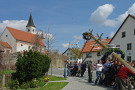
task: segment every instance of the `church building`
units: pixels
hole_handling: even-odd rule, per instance
[[[38,34],[37,36],[35,29],[36,31],[36,26],[34,24],[31,13],[29,19],[27,26],[26,24],[26,31],[24,31],[13,28],[7,26],[4,30],[0,37],[0,47],[3,48],[5,53],[9,52],[8,53],[12,52],[10,53],[23,52],[25,50],[30,50],[30,49],[38,51],[42,53],[45,53],[45,45],[42,40],[42,39]],[[4,47],[5,46],[7,47]]]

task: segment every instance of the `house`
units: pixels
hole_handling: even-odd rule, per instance
[[[117,31],[110,42],[110,44],[115,44],[116,48],[118,45],[122,51],[125,52],[125,60],[129,61],[130,62],[134,60],[135,60],[135,54],[134,56],[135,52],[135,16],[129,14],[118,29]]]
[[[93,60],[93,63],[97,63],[97,60],[99,60],[104,56],[100,54],[100,51],[104,48],[100,45],[98,44],[94,44],[97,42],[94,40],[89,40],[91,41],[86,41],[81,50],[82,60],[86,59],[84,60],[87,62],[91,60]],[[106,38],[108,39],[103,39],[100,41],[106,45],[110,42],[110,40],[112,39]],[[92,50],[93,45],[94,47]]]
[[[62,54],[68,57],[69,64],[71,61],[71,63],[78,60],[78,59],[80,52],[80,51],[74,48],[69,48]]]
[[[6,42],[4,42],[0,41],[0,47],[3,52],[8,54],[11,53],[11,46]]]
[[[29,50],[31,49],[36,50],[40,52],[45,53],[45,45],[39,35],[37,35],[35,31],[36,29],[36,28],[33,21],[32,16],[30,13],[30,17],[27,25],[26,26],[26,31],[22,31],[14,28],[8,27],[7,26],[3,32],[0,37],[0,41],[3,42],[8,43],[6,44],[10,45],[11,53],[19,52],[23,52],[25,50]]]

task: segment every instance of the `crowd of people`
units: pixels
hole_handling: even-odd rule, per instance
[[[78,76],[83,77],[85,70],[86,72],[86,67],[88,67],[88,82],[90,83],[94,83],[96,85],[112,86],[113,86],[114,89],[118,88],[118,90],[126,90],[126,84],[128,80],[129,82],[128,78],[129,74],[131,77],[131,75],[135,75],[135,73],[133,72],[128,68],[121,64],[121,62],[120,62],[116,59],[112,59],[108,58],[103,65],[102,60],[98,60],[98,63],[96,65],[96,76],[97,76],[96,80],[93,81],[92,78],[93,66],[92,62],[94,61],[92,60],[90,60],[88,64],[79,62],[80,63],[75,62],[70,64],[67,62],[65,64],[67,68],[67,75],[64,74],[64,77],[69,76]],[[131,66],[135,68],[135,64],[133,63],[129,63]]]
[[[64,77],[71,76],[78,76],[79,78],[79,76],[83,77],[84,73],[86,70],[86,63],[83,63],[83,64],[80,62],[74,61],[76,62],[70,63],[67,62],[69,61],[65,61],[65,66],[64,73]]]
[[[110,60],[112,59],[107,59],[104,65],[103,65],[101,60],[98,61],[96,73],[97,77],[95,81],[95,85],[99,84],[98,85],[113,86],[114,89],[118,88],[118,90],[126,90],[126,84],[128,80],[128,76],[132,74],[133,75],[135,75],[135,73],[130,70],[130,69],[126,67],[122,64],[120,64],[122,63],[116,60],[118,59],[114,59]],[[133,63],[128,63],[133,67],[135,67],[135,64]]]

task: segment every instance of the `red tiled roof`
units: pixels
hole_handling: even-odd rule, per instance
[[[3,47],[7,48],[11,48],[11,46],[6,42],[4,42],[0,41],[0,43]]]
[[[91,50],[91,48],[93,53],[94,52],[100,51],[100,49],[93,49],[92,48],[93,46],[93,44],[94,46],[96,42],[94,41],[96,40],[92,40],[90,41],[86,41],[82,48],[81,52],[83,53],[86,52],[90,52]],[[102,41],[106,46],[110,41],[111,39],[103,39]],[[102,46],[98,44],[99,45],[93,47],[96,48],[100,47],[102,50],[103,47]]]
[[[36,40],[36,36],[37,35],[33,34],[26,32],[16,29],[9,27],[7,27],[7,28],[12,35],[16,40],[24,41],[27,42],[34,43],[36,42],[35,38]],[[39,37],[38,36],[39,40],[38,43],[43,46],[45,46],[41,38]]]

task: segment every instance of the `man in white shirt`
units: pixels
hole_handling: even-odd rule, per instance
[[[101,84],[102,76],[102,71],[103,67],[102,62],[103,61],[99,60],[97,65],[96,74],[97,78],[96,79],[95,84],[96,86],[98,81],[99,86]]]

